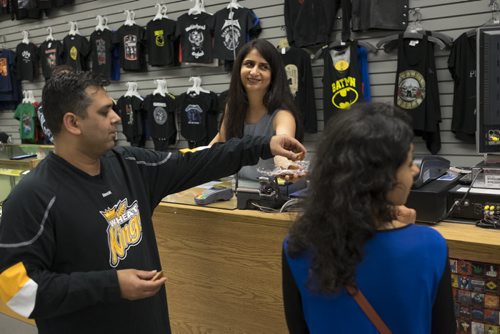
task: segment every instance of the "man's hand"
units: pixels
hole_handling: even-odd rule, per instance
[[[154,296],[166,282],[166,277],[161,277],[153,281],[153,277],[155,277],[156,271],[145,271],[133,269],[124,269],[117,271],[118,280],[122,298],[130,300],[136,300]]]
[[[276,135],[271,138],[270,145],[271,152],[274,156],[278,155],[283,156],[293,161],[297,160],[301,160],[305,157],[306,151],[305,147],[297,140],[289,136],[283,135]]]
[[[416,220],[416,211],[403,205],[400,205],[395,207],[396,213],[396,219],[400,222],[406,224],[414,224]]]

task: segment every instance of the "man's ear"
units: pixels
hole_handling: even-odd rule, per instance
[[[77,135],[81,134],[79,119],[74,113],[72,113],[68,112],[64,114],[63,119],[63,126],[66,131],[72,134]]]

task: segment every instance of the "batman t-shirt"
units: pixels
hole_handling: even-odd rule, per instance
[[[352,41],[342,48],[325,49],[323,52],[324,64],[323,91],[324,119],[325,124],[335,113],[347,110],[353,105],[358,102],[363,101],[363,85],[358,60],[357,43]]]

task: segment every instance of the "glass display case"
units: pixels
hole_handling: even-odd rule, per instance
[[[53,145],[37,145],[23,144],[17,145],[0,143],[0,206],[12,189],[19,181],[19,180],[38,164],[49,152],[53,150]]]

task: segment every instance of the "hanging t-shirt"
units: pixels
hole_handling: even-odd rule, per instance
[[[363,99],[366,103],[371,101],[371,89],[369,77],[368,64],[368,50],[364,47],[362,47],[358,45],[358,59],[360,68],[362,84]]]
[[[160,66],[175,65],[176,60],[175,55],[175,42],[176,22],[170,19],[162,18],[163,19],[149,21],[146,28],[146,35],[148,55],[148,61],[151,66]]]
[[[324,122],[326,123],[335,113],[346,110],[356,103],[363,101],[363,87],[359,65],[357,45],[357,41],[351,41],[342,48],[334,49],[325,49],[323,52],[324,66],[323,89]]]
[[[143,139],[143,117],[142,106],[143,100],[136,96],[123,96],[118,99],[117,104],[120,112],[121,122],[124,134],[129,142],[134,146],[139,146]]]
[[[369,1],[359,0],[352,0],[352,31],[364,31],[373,29],[396,30],[404,30],[407,28],[409,15],[409,0],[373,0]]]
[[[38,75],[38,49],[35,44],[31,43],[26,44],[22,42],[17,45],[16,50],[16,60],[17,80],[24,80],[33,81]]]
[[[83,36],[77,34],[75,35],[67,35],[63,40],[63,45],[64,49],[63,56],[63,60],[64,64],[69,65],[73,67],[76,72],[88,70],[87,57],[90,51],[90,45],[88,40]]]
[[[299,48],[292,47],[284,52],[279,52],[283,60],[291,92],[294,97],[295,104],[301,116],[300,119],[302,120],[305,131],[312,133],[317,133],[317,119],[314,92],[311,59],[307,52]]]
[[[46,80],[49,79],[55,66],[62,64],[63,44],[59,40],[43,41],[39,47],[39,56],[43,75]]]
[[[149,130],[148,132],[153,140],[157,139],[168,142],[168,144],[174,144],[176,139],[177,130],[176,129],[175,113],[176,109],[175,98],[173,95],[167,94],[163,96],[160,94],[151,94],[146,96],[142,104],[142,109],[146,112],[147,126]]]
[[[183,93],[177,97],[177,103],[180,115],[181,134],[188,142],[190,148],[207,145],[212,138],[217,134],[217,102],[218,98],[216,94],[212,92],[200,92],[199,94],[193,93]]]
[[[432,154],[436,154],[439,150],[441,145],[439,129],[439,123],[441,118],[440,113],[439,93],[438,89],[434,55],[434,48],[425,36],[421,39],[414,40],[410,39],[404,39],[401,34],[399,39],[398,52],[398,60],[395,91],[394,102],[397,106],[408,112],[413,121],[413,128],[416,135],[422,136],[426,143],[427,147]]]
[[[14,117],[20,121],[19,131],[21,140],[24,141],[33,141],[35,137],[35,118],[36,114],[35,111],[35,107],[30,103],[22,103],[17,106]]]
[[[182,53],[182,57],[181,62],[198,63],[211,63],[213,60],[212,33],[212,15],[208,14],[204,11],[199,14],[188,15],[187,13],[180,16],[177,21],[176,36],[180,38],[180,46]]]
[[[260,20],[251,9],[242,7],[237,9],[231,8],[224,8],[216,12],[213,17],[214,43],[214,57],[223,60],[234,60],[238,52],[241,48],[249,39],[257,37],[261,33]]]
[[[111,79],[111,54],[113,46],[113,34],[109,29],[101,30],[94,30],[90,36],[90,55],[92,67],[92,72],[100,75],[109,80]]]
[[[15,54],[13,51],[6,49],[0,49],[0,110],[14,110],[22,99],[21,92],[22,91],[20,83],[17,79],[15,73]]]
[[[120,45],[120,59],[123,70],[130,71],[143,71],[146,69],[145,50],[144,44],[145,42],[145,29],[137,24],[130,25],[122,25],[115,33],[113,37],[113,42]]]
[[[457,138],[470,142],[475,142],[476,120],[476,48],[476,35],[468,36],[467,33],[462,33],[454,42],[448,60],[448,67],[454,81],[453,112],[451,129],[455,134]]]
[[[52,144],[54,141],[53,135],[51,130],[48,128],[43,110],[43,105],[41,104],[36,108],[37,116],[40,126],[44,136],[44,144]]]

